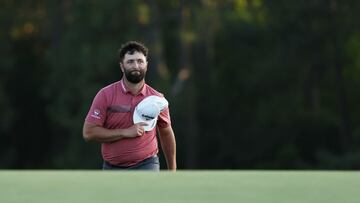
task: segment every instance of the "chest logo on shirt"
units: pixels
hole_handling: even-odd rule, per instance
[[[95,109],[92,115],[91,116],[95,118],[100,119],[100,110],[99,109]]]

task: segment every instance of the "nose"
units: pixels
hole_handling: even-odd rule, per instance
[[[140,67],[138,66],[140,66],[138,62],[135,61],[134,64],[135,67],[138,68]]]
[[[140,69],[140,66],[138,62],[136,61],[134,61],[133,64],[133,68],[138,69]]]

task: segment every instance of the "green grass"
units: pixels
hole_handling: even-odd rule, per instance
[[[131,203],[170,203],[174,202],[185,203],[211,203],[215,202],[224,203],[234,202],[239,203],[344,203],[360,203],[360,172],[326,171],[185,171],[152,173],[154,172],[121,172],[87,171],[17,171],[5,170],[0,172],[0,203],[23,203],[27,202],[42,203]]]

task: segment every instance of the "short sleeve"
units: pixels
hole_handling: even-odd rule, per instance
[[[101,126],[103,126],[105,122],[107,115],[107,100],[105,95],[103,91],[101,90],[100,90],[95,97],[93,101],[89,111],[86,117],[85,121]]]
[[[158,117],[157,126],[160,128],[165,128],[169,126],[170,124],[171,126],[171,121],[170,117],[169,108],[164,109],[161,113],[160,113]]]

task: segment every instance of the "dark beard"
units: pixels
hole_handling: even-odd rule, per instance
[[[125,76],[128,81],[134,84],[136,84],[143,80],[145,76],[145,72],[144,70],[134,71],[129,71],[125,70]],[[140,73],[137,73],[138,72]]]

